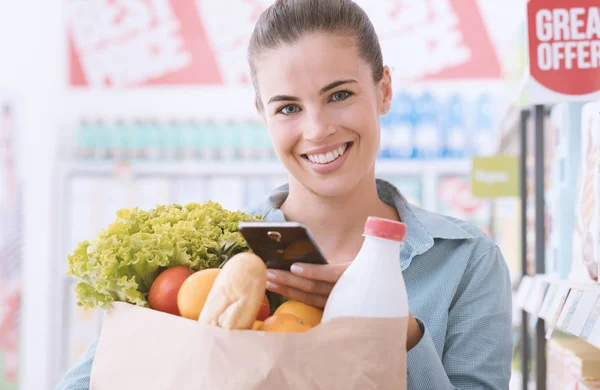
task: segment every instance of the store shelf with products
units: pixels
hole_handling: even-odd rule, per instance
[[[520,367],[523,374],[522,390],[528,389],[529,366],[535,369],[534,377],[536,389],[584,388],[580,380],[600,380],[600,287],[598,283],[598,268],[600,261],[598,229],[600,218],[600,179],[597,174],[600,167],[599,142],[596,137],[600,132],[600,103],[583,102],[579,103],[562,103],[549,106],[536,106],[529,110],[521,110],[518,122],[510,122],[514,130],[505,132],[515,139],[504,138],[504,147],[517,148],[521,156],[522,189],[521,194],[521,243],[522,273],[514,299],[516,309],[521,310]]]
[[[543,275],[526,276],[521,281],[514,304],[531,315],[532,322],[542,319],[547,321],[547,338],[550,339],[555,329],[561,330],[581,339],[600,349],[600,284],[594,283],[577,283],[572,281],[559,279]],[[598,377],[600,381],[600,372]]]

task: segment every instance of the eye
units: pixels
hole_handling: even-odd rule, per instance
[[[280,113],[284,115],[291,115],[296,113],[300,111],[300,108],[296,105],[287,105],[282,107],[277,110],[277,113]]]
[[[353,93],[349,91],[344,91],[346,90],[342,91],[338,91],[332,94],[331,96],[331,100],[334,101],[343,101],[348,99],[349,97],[353,95]]]

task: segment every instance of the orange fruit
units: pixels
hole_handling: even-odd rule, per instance
[[[187,278],[182,284],[179,290],[177,298],[177,303],[179,310],[181,316],[187,318],[194,320],[198,320],[200,314],[215,280],[220,272],[220,269],[214,268],[209,268],[194,273]]]
[[[299,318],[291,314],[287,313],[282,313],[280,314],[275,314],[265,320],[259,330],[270,332],[304,332],[312,328],[308,325]]]
[[[257,321],[259,320],[255,321],[252,327],[252,330],[260,330],[261,326],[262,328],[263,322],[264,321]]]
[[[318,325],[321,321],[323,313],[323,310],[297,301],[290,300],[285,302],[278,307],[274,313],[274,315],[285,313],[291,314],[299,318],[306,324],[312,327]]]

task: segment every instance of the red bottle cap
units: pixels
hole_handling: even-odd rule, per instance
[[[367,235],[395,241],[403,241],[406,235],[406,225],[403,223],[387,219],[375,217],[368,217],[364,229],[364,234]]]

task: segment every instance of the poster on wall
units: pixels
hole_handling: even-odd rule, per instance
[[[0,390],[16,390],[18,386],[17,382],[18,374],[19,331],[21,292],[21,230],[22,224],[20,188],[16,164],[16,131],[14,113],[14,105],[11,101],[0,98]]]
[[[242,86],[250,83],[246,54],[249,38],[260,14],[274,0],[93,0],[89,1],[65,0],[66,19],[69,53],[69,82],[71,86],[92,88],[139,87],[161,85],[229,85]],[[486,27],[487,23],[479,7],[461,0],[391,0],[375,1],[357,0],[371,18],[379,36],[386,63],[393,69],[395,79],[405,81],[426,81],[480,79],[502,79],[502,66],[492,39]],[[406,61],[406,53],[410,53],[411,61]]]

